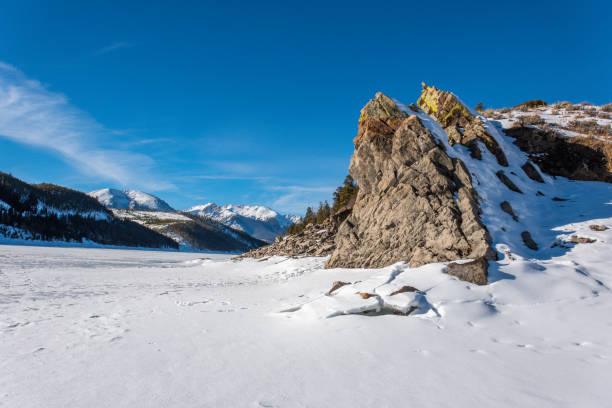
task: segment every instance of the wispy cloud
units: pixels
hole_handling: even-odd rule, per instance
[[[272,179],[268,176],[253,176],[231,175],[196,175],[194,176],[188,176],[193,179],[208,180],[247,180],[262,181],[266,181]]]
[[[109,53],[123,48],[127,48],[132,47],[132,44],[131,44],[127,42],[116,42],[112,44],[101,48],[95,51],[94,51],[93,55],[97,56]]]
[[[284,212],[300,214],[303,214],[307,206],[314,206],[321,201],[330,200],[335,189],[334,187],[315,187],[292,185],[287,186],[268,186],[268,190],[279,192],[282,194],[273,201],[272,206]]]
[[[153,175],[154,160],[148,156],[124,150],[104,148],[102,142],[110,136],[112,132],[106,129],[87,114],[69,103],[65,96],[49,91],[37,81],[27,78],[22,72],[10,65],[0,62],[0,136],[21,143],[51,150],[61,155],[65,161],[87,175],[96,175],[99,179],[113,181],[124,186],[131,186],[156,191],[175,188],[172,184],[160,180]]]

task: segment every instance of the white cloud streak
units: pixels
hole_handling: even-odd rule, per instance
[[[99,179],[113,181],[124,186],[136,187],[154,191],[173,189],[174,185],[160,180],[152,174],[154,163],[153,159],[145,155],[122,150],[101,147],[103,141],[113,133],[97,122],[86,113],[71,105],[63,95],[49,91],[37,81],[27,78],[22,72],[10,65],[0,62],[0,136],[16,142],[50,150],[59,154],[68,163],[89,176],[96,175]]]
[[[128,48],[132,46],[130,43],[124,42],[117,42],[107,46],[103,47],[97,50],[92,54],[96,56],[105,54],[124,48]]]
[[[303,214],[305,211],[307,206],[316,206],[318,203],[326,200],[331,201],[332,197],[332,192],[336,189],[333,187],[310,187],[293,185],[291,186],[271,186],[267,188],[270,190],[283,192],[283,194],[274,201],[272,205],[273,207],[285,212],[297,214]]]

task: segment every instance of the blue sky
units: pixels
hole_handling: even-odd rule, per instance
[[[178,209],[206,202],[267,205],[282,211],[302,213],[305,207],[327,198],[346,175],[360,108],[379,90],[408,104],[419,98],[421,80],[456,93],[472,107],[479,101],[490,107],[510,106],[529,99],[588,101],[598,104],[612,102],[611,7],[607,2],[420,2],[243,2],[23,1],[3,3],[0,20],[0,169],[30,182],[52,182],[85,191],[108,187],[141,189],[156,194]]]

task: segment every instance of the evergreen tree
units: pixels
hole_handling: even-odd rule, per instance
[[[353,178],[349,175],[347,175],[344,181],[342,186],[338,187],[334,193],[334,197],[333,210],[336,211],[348,204],[352,197],[356,195],[358,191],[357,185]]]

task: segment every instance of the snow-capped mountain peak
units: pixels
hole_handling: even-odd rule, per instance
[[[166,202],[159,198],[150,194],[136,190],[119,190],[110,188],[106,188],[88,193],[88,195],[95,198],[103,205],[108,208],[119,209],[150,210],[168,211],[173,210]]]
[[[211,218],[221,223],[236,229],[244,231],[256,238],[269,242],[273,241],[275,237],[283,233],[289,224],[299,221],[301,217],[294,215],[284,215],[266,206],[248,205],[237,205],[229,204],[221,207],[213,202],[188,208],[185,212],[207,217]]]

